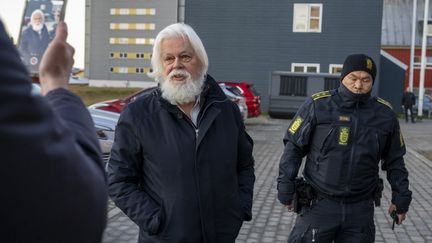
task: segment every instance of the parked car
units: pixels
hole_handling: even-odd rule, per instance
[[[93,121],[96,132],[96,135],[99,141],[101,148],[102,152],[103,160],[106,166],[110,156],[110,152],[114,141],[115,130],[120,114],[118,113],[95,109],[89,109],[88,110],[90,114]],[[31,92],[34,95],[41,95],[41,89],[39,85],[32,83],[32,87]]]
[[[221,83],[219,85],[225,94],[230,100],[238,105],[240,112],[242,116],[243,120],[246,120],[248,116],[248,109],[246,103],[245,97],[244,97],[233,92],[234,87],[231,87]]]
[[[115,99],[101,102],[93,104],[94,105],[89,106],[89,108],[103,110],[118,113],[120,113],[126,105],[138,98],[142,96],[151,93],[154,89],[155,91],[156,87],[152,87],[150,88],[144,89],[137,92],[125,98],[121,99]]]
[[[94,105],[89,106],[90,109],[94,109],[107,111],[116,113],[120,113],[126,105],[135,100],[139,97],[149,94],[158,87],[152,87],[150,88],[144,89],[137,92],[123,99],[117,99],[105,101],[93,104]],[[234,102],[239,105],[240,112],[241,112],[245,120],[248,114],[247,111],[247,107],[245,99],[243,96],[233,93],[232,87],[222,87],[222,89],[227,96]],[[227,89],[232,89],[230,90]]]
[[[71,75],[69,79],[69,84],[89,84],[89,80],[87,78],[73,75]]]
[[[41,95],[41,88],[39,84],[33,83],[32,82],[31,94],[34,95]]]
[[[236,83],[238,82],[219,82],[228,86],[235,87],[237,87],[239,94],[245,97],[248,111],[248,117],[256,117],[260,115],[261,113],[260,102],[261,104],[261,99],[259,94],[255,89],[252,84],[245,82]]]
[[[106,165],[110,157],[110,152],[114,141],[115,131],[116,125],[117,125],[120,114],[118,113],[111,112],[97,109],[93,109],[89,108],[88,110],[92,118],[95,128],[97,137],[101,146],[102,153],[104,162],[106,167]]]
[[[429,118],[431,117],[432,109],[432,96],[426,95],[424,95],[423,102],[423,116],[427,116]],[[418,106],[419,100],[417,94],[416,97],[416,102],[414,106],[413,107],[413,112],[416,116],[418,112]]]

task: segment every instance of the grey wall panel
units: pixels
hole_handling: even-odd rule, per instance
[[[392,104],[393,108],[396,112],[402,112],[401,103],[402,97],[404,90],[404,85],[405,75],[406,71],[400,67],[383,56],[381,56],[381,62],[380,67],[382,71],[380,87],[380,97],[384,99]]]
[[[247,81],[254,84],[262,96],[262,104],[265,112],[268,105],[268,89],[271,72],[276,70],[285,71],[291,71],[291,63],[319,63],[321,72],[328,72],[329,64],[342,64],[347,55],[353,53],[367,53],[379,63],[379,56],[381,33],[382,1],[370,0],[327,0],[309,1],[299,0],[293,1],[263,0],[244,0],[240,1],[224,0],[187,0],[185,8],[185,22],[191,25],[201,37],[208,52],[210,65],[209,71],[216,79],[223,80]],[[292,32],[293,18],[293,3],[323,3],[322,33],[296,33]]]

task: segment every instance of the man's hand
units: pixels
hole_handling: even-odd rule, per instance
[[[283,206],[286,208],[287,208],[288,212],[293,212],[294,208],[293,209],[293,204],[291,203]]]
[[[403,223],[402,222],[406,219],[406,213],[402,213],[404,214],[397,214],[398,218],[398,221],[395,223],[399,225]],[[392,204],[391,204],[388,210],[389,215],[390,214],[397,209],[396,205]]]
[[[59,22],[56,29],[56,33],[55,37],[48,47],[44,54],[39,67],[39,71],[40,81],[42,89],[42,94],[45,95],[50,91],[59,88],[68,88],[68,82],[72,67],[74,62],[73,57],[75,51],[73,47],[66,42],[67,37],[68,33],[66,24],[63,22]]]

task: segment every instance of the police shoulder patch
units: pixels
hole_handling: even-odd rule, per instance
[[[331,96],[331,94],[329,90],[325,91],[324,91],[316,93],[312,95],[312,99],[315,100]]]
[[[377,101],[382,104],[385,105],[391,109],[393,109],[391,104],[389,104],[391,103],[379,97],[377,97]]]
[[[291,124],[288,130],[290,133],[294,135],[297,131],[303,122],[303,118],[299,116],[291,123]]]

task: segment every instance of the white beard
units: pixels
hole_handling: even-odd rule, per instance
[[[32,24],[32,29],[37,32],[40,32],[42,30],[43,26],[43,24]]]
[[[167,77],[161,81],[161,85],[162,97],[169,101],[173,105],[190,103],[195,101],[200,94],[204,83],[204,74],[196,80],[193,80],[191,75],[189,72],[182,70],[173,70]],[[182,75],[186,77],[186,81],[183,83],[176,83],[170,79],[175,75]]]

